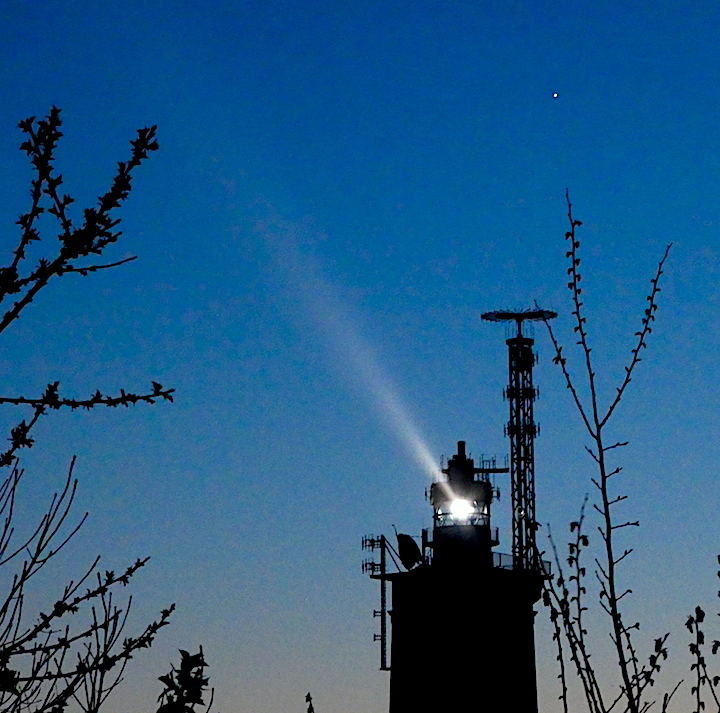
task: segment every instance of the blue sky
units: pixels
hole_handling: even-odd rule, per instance
[[[704,2],[566,2],[208,2],[5,2],[0,9],[0,207],[6,253],[12,249],[16,217],[25,209],[30,177],[15,124],[58,105],[66,123],[57,163],[80,207],[103,191],[136,128],[157,123],[161,149],[138,172],[113,257],[140,256],[119,270],[55,284],[3,339],[6,394],[36,392],[56,378],[70,394],[141,387],[152,379],[177,389],[177,402],[120,412],[54,415],[37,429],[38,445],[26,456],[29,518],[38,494],[58,485],[73,453],[78,455],[78,509],[92,514],[69,559],[87,559],[97,552],[115,569],[141,555],[153,557],[134,589],[136,622],[176,600],[176,619],[134,669],[109,711],[147,711],[160,690],[155,683],[179,648],[205,647],[219,711],[301,710],[308,689],[319,712],[372,713],[386,710],[387,686],[372,639],[377,591],[360,573],[360,536],[397,529],[417,534],[431,519],[423,494],[429,478],[408,444],[409,423],[436,461],[463,438],[473,453],[506,454],[505,351],[503,328],[480,323],[480,312],[539,304],[559,312],[558,331],[572,343],[564,260],[567,187],[581,227],[586,302],[603,384],[611,394],[640,319],[650,279],[667,243],[673,242],[651,345],[616,422],[618,437],[631,440],[623,456],[630,514],[643,522],[628,575],[648,638],[672,626],[680,669],[686,647],[681,625],[696,603],[714,604],[717,517],[720,194],[719,8]],[[561,532],[590,488],[583,438],[543,331],[538,330],[541,439],[537,443],[538,515]],[[542,710],[554,711],[552,663],[539,623]],[[504,552],[510,541],[503,498],[496,508]],[[57,571],[57,583],[73,568],[70,560]]]

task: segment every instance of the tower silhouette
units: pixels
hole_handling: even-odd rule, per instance
[[[374,613],[380,618],[381,669],[390,671],[390,713],[421,713],[455,708],[480,713],[538,713],[534,639],[534,604],[540,597],[543,571],[535,543],[534,439],[539,431],[533,419],[533,404],[538,394],[533,385],[534,340],[523,333],[524,322],[555,318],[554,312],[534,310],[521,312],[492,312],[482,315],[486,321],[514,323],[515,333],[508,340],[509,382],[504,394],[510,404],[510,417],[505,431],[510,440],[510,467],[497,467],[495,459],[480,458],[478,463],[467,454],[465,441],[458,441],[457,449],[428,493],[433,512],[432,538],[423,530],[420,547],[411,547],[408,535],[398,535],[397,551],[384,536],[363,538],[363,549],[379,551],[381,561],[365,560],[363,569],[381,584],[381,608]],[[509,470],[511,475],[512,555],[492,552],[499,540],[496,528],[491,527],[491,508],[496,492],[491,478]],[[396,555],[402,566],[390,573],[387,561]],[[391,622],[390,665],[387,660],[388,616]],[[387,585],[391,585],[391,612],[387,608]]]

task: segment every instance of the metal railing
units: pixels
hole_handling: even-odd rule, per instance
[[[493,568],[509,569],[513,569],[513,558],[511,554],[500,553],[498,552],[493,552]]]
[[[484,513],[472,513],[466,517],[460,518],[456,517],[450,512],[437,511],[434,516],[435,525],[438,527],[446,527],[458,525],[464,525],[485,526],[489,524],[490,519],[488,514]]]
[[[509,554],[497,552],[493,552],[493,567],[503,569],[513,569],[513,556]],[[552,567],[551,562],[542,559],[542,571],[549,576],[552,572]]]

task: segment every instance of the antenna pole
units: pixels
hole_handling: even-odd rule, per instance
[[[388,671],[389,669],[387,662],[387,572],[386,551],[387,547],[385,535],[381,535],[380,557],[381,573],[381,578],[380,582],[381,586],[380,633],[381,663],[380,670]]]
[[[509,382],[504,394],[509,403],[510,418],[505,430],[511,445],[512,546],[513,568],[533,571],[538,569],[535,535],[537,527],[535,511],[534,440],[538,432],[533,416],[533,404],[538,394],[533,385],[532,371],[535,360],[533,349],[534,339],[523,335],[523,322],[528,321],[547,320],[556,317],[556,313],[543,310],[532,310],[523,312],[491,312],[483,314],[482,318],[487,321],[514,321],[518,327],[516,336],[505,340],[508,347]]]
[[[380,633],[373,636],[374,641],[380,641],[380,670],[389,671],[390,669],[387,663],[387,578],[387,541],[384,535],[378,537],[370,536],[363,537],[362,542],[363,550],[373,551],[379,548],[380,554],[380,562],[378,563],[371,559],[364,560],[362,564],[362,570],[372,578],[380,581],[380,609],[373,612],[374,617],[380,617]]]
[[[506,430],[511,446],[511,467],[513,562],[513,569],[535,569],[535,498],[534,475],[534,439],[538,431],[533,419],[533,405],[536,395],[532,380],[532,370],[534,359],[532,347],[535,340],[521,336],[521,320],[517,320],[519,336],[507,340],[509,363],[509,383],[505,394],[509,403],[510,417]]]

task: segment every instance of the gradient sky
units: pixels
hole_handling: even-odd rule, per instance
[[[716,2],[560,2],[252,1],[224,2],[6,2],[0,5],[0,207],[6,256],[18,235],[14,222],[27,205],[30,172],[19,146],[18,120],[62,107],[65,135],[57,156],[67,189],[83,207],[103,191],[138,127],[157,123],[161,148],[138,172],[113,259],[137,253],[140,259],[117,270],[56,283],[2,339],[3,394],[34,394],[56,378],[69,395],[145,387],[152,379],[177,389],[176,403],[108,412],[52,414],[37,429],[37,446],[24,457],[28,477],[21,517],[28,521],[61,482],[72,454],[78,455],[78,513],[90,509],[90,521],[54,574],[55,587],[96,553],[115,570],[139,556],[153,557],[134,586],[136,625],[174,600],[178,612],[151,652],[139,657],[107,713],[153,711],[159,683],[177,649],[204,646],[219,712],[303,711],[305,692],[312,690],[318,713],[380,713],[387,709],[387,674],[377,671],[377,587],[361,574],[360,536],[397,529],[415,534],[430,523],[427,458],[436,463],[463,438],[473,454],[507,454],[504,328],[480,322],[481,311],[541,305],[559,311],[558,332],[572,345],[565,271],[566,187],[580,220],[588,316],[603,385],[612,394],[638,327],[650,279],[667,243],[673,242],[651,345],[614,425],[616,435],[631,442],[619,461],[626,469],[627,514],[643,525],[626,540],[637,549],[626,572],[647,640],[671,628],[678,678],[687,664],[684,620],[698,602],[716,612],[718,532],[718,309],[720,305],[720,10]],[[560,542],[590,487],[585,444],[545,334],[538,328],[538,516],[555,527]],[[537,617],[541,710],[556,711],[552,655],[543,612]],[[499,478],[503,497],[495,509],[504,552],[509,549],[508,483]]]

